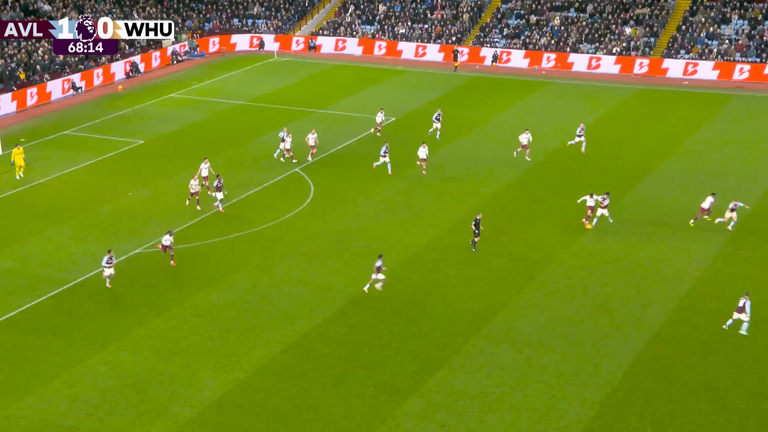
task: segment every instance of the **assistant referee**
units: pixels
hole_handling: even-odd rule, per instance
[[[460,63],[459,64],[460,52],[457,45],[456,45],[452,51],[454,66],[454,72],[456,72]]]
[[[481,224],[482,213],[478,213],[477,217],[472,221],[473,238],[471,241],[473,251],[476,251],[476,246],[479,241],[481,232],[480,232],[483,228]]]

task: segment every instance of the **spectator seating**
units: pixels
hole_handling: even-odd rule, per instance
[[[372,38],[427,43],[460,44],[472,30],[483,14],[488,4],[487,0],[385,0],[381,1],[367,0],[347,0],[335,11],[335,16],[329,19],[312,34],[351,37],[368,37]]]
[[[669,42],[662,56],[669,58],[748,62],[768,62],[768,39],[765,32],[768,27],[768,4],[752,2],[696,2],[690,6]]]
[[[660,0],[631,0],[591,2],[565,1],[552,2],[544,0],[504,0],[489,21],[483,25],[472,45],[519,49],[619,55],[648,56],[667,21],[674,2]]]

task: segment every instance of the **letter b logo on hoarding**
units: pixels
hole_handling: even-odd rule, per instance
[[[498,64],[509,64],[511,60],[511,53],[507,51],[502,51],[500,54]]]
[[[304,39],[300,37],[294,37],[292,40],[292,46],[291,50],[294,51],[298,51],[303,50],[304,46]]]
[[[419,44],[420,45],[416,45],[414,57],[417,58],[423,58],[426,56],[427,52],[427,47],[428,46]]]
[[[546,53],[545,52],[542,59],[542,63],[541,67],[546,68],[551,68],[555,66],[556,62],[556,54]]]
[[[633,73],[636,74],[644,74],[648,72],[649,70],[649,60],[643,59],[638,59],[635,63]]]
[[[599,57],[590,57],[588,61],[587,68],[587,70],[592,71],[599,70],[601,66],[601,58]]]
[[[751,67],[750,65],[742,64],[737,64],[734,72],[733,79],[734,80],[744,80],[748,78]]]
[[[374,47],[374,55],[382,55],[386,54],[387,42],[381,41],[376,41]]]
[[[347,47],[346,42],[346,40],[342,39],[337,39],[335,42],[334,50],[337,52],[341,52],[345,51]]]
[[[698,72],[698,63],[690,62],[686,62],[684,67],[683,74],[684,77],[690,77],[695,76]]]

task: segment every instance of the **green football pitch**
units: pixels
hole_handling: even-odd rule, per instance
[[[5,431],[548,431],[763,431],[759,412],[766,412],[765,333],[759,319],[765,283],[768,206],[767,97],[751,94],[549,81],[252,56],[231,56],[3,130],[4,148],[24,138],[28,163],[25,179],[17,180],[9,163],[0,170],[0,428]],[[225,213],[215,212],[211,195],[201,195],[202,212],[185,205],[188,182],[206,156],[226,181]],[[716,218],[734,198],[747,204],[732,232],[704,219],[689,227],[706,195],[717,192]],[[757,317],[748,337],[722,328],[745,291],[751,291]],[[604,218],[590,231],[582,225],[584,194],[610,192],[613,224]],[[384,254],[388,278],[383,291],[362,292],[378,254]],[[296,164],[273,159],[283,125],[293,132]],[[111,247],[119,259],[111,289],[106,288],[99,271],[102,258]],[[168,229],[176,230],[176,267],[154,247]],[[512,154],[525,127],[533,133],[531,161]],[[470,246],[472,218],[482,211],[484,231],[476,253]],[[384,166],[372,169],[384,140],[391,142],[392,177]],[[587,124],[587,153],[567,144],[581,122]],[[317,128],[320,151],[309,164],[304,136]],[[441,140],[426,134],[437,108],[445,113]],[[430,155],[427,176],[416,164],[420,142],[429,143]],[[382,106],[388,118],[381,138],[369,132]]]

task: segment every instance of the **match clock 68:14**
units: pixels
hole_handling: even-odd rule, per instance
[[[78,40],[54,39],[52,48],[54,55],[116,55],[118,52],[118,39],[95,39],[89,42],[85,42]]]

